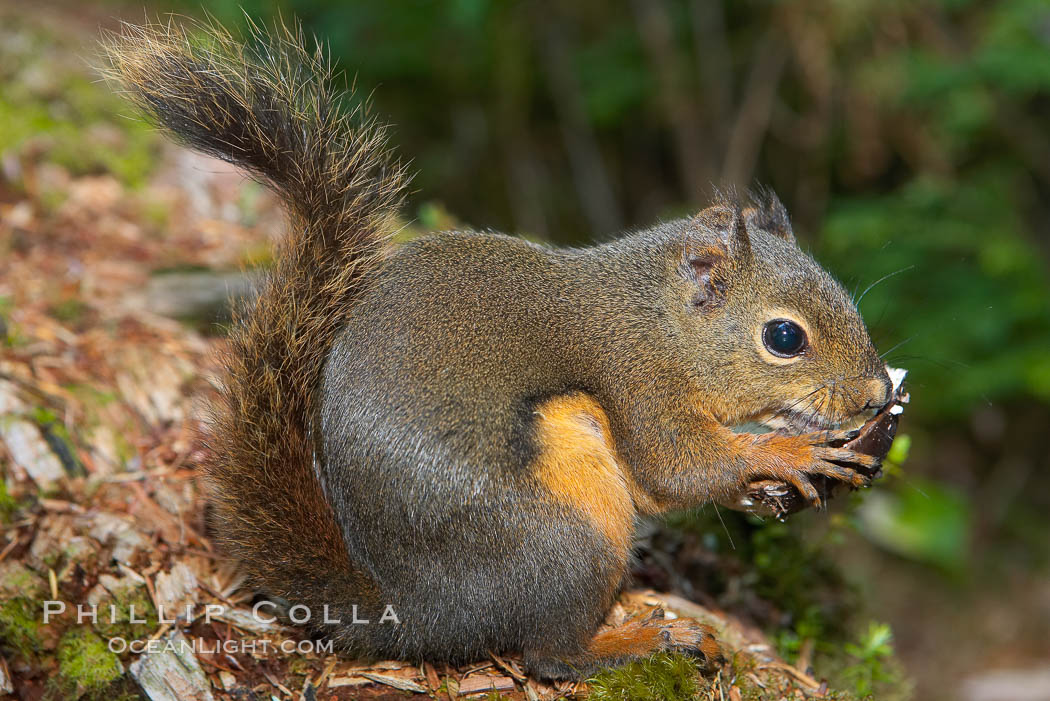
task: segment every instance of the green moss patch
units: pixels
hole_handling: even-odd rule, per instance
[[[127,578],[115,580],[104,585],[112,596],[98,602],[98,620],[94,627],[102,636],[108,639],[119,637],[129,640],[139,639],[150,634],[158,626],[158,618],[145,586]],[[146,623],[132,622],[132,607],[134,607],[134,617],[137,622],[145,619]],[[105,574],[100,580],[105,580]]]
[[[37,598],[45,591],[44,579],[20,562],[13,560],[9,560],[0,564],[0,601],[21,596],[30,599]]]
[[[65,633],[59,643],[57,654],[59,666],[59,682],[65,691],[75,694],[76,699],[86,695],[90,698],[99,698],[109,685],[123,677],[124,670],[119,658],[109,650],[105,642],[88,628],[76,628]]]
[[[9,493],[5,479],[0,474],[0,522],[10,522],[14,514],[18,507],[18,503]]]
[[[23,596],[17,596],[0,603],[0,647],[8,650],[25,659],[31,658],[42,650],[41,626],[42,611],[38,602]]]
[[[694,698],[702,688],[696,662],[682,655],[661,653],[644,660],[636,661],[620,667],[603,670],[587,681],[592,690],[589,698],[593,701],[687,701]]]

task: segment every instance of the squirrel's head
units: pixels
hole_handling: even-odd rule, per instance
[[[704,210],[687,222],[677,272],[685,279],[683,303],[685,332],[680,342],[691,345],[686,351],[697,359],[695,381],[719,389],[704,396],[722,398],[709,408],[726,425],[756,422],[774,428],[813,431],[845,423],[889,401],[892,393],[891,381],[851,297],[837,281],[797,246],[786,210],[773,193],[764,193],[754,206],[743,209],[738,205],[721,203]]]

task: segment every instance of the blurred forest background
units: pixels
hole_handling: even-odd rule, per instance
[[[394,144],[417,174],[408,214],[420,230],[461,226],[498,229],[559,244],[580,244],[704,207],[714,187],[771,185],[787,205],[801,243],[857,294],[876,343],[892,365],[908,368],[912,397],[888,479],[854,503],[759,529],[742,520],[713,528],[715,541],[740,531],[759,565],[788,533],[820,546],[859,592],[870,618],[890,625],[899,657],[918,685],[917,698],[956,698],[988,668],[1050,673],[1050,293],[1050,4],[1043,0],[808,0],[800,2],[684,0],[579,0],[575,2],[259,0],[223,0],[205,5],[222,24],[244,26],[244,13],[259,21],[295,16],[326,42],[374,113],[392,123]],[[0,150],[15,149],[42,126],[10,105]],[[801,610],[784,624],[784,647],[801,646],[819,620]],[[141,20],[139,6],[95,0],[92,13]],[[149,2],[150,16],[171,10],[200,15],[199,2]],[[108,155],[78,153],[73,161],[86,168]],[[131,180],[149,162],[126,164]]]

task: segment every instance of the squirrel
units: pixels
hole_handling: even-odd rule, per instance
[[[713,630],[695,620],[652,615],[612,629],[601,626],[628,577],[635,519],[712,503],[732,505],[755,479],[781,479],[814,505],[821,501],[811,477],[861,487],[879,459],[840,446],[853,435],[842,424],[890,400],[891,382],[850,295],[796,243],[785,208],[770,190],[751,196],[747,207],[726,196],[696,214],[589,247],[557,248],[495,233],[450,231],[392,244],[408,176],[387,146],[385,128],[362,110],[345,111],[326,51],[307,42],[301,28],[256,29],[242,42],[217,26],[126,26],[104,41],[110,74],[151,121],[190,147],[234,163],[273,189],[286,203],[290,229],[254,302],[238,313],[229,335],[221,397],[209,424],[209,452],[201,468],[209,489],[211,533],[261,593],[312,612],[307,628],[352,655],[462,663],[494,653],[519,652],[532,675],[575,679],[664,650],[682,652],[714,665],[721,652]],[[733,431],[749,421],[777,429],[763,434]]]

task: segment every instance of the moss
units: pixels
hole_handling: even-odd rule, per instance
[[[29,417],[39,426],[61,426],[64,430],[64,426],[57,414],[53,411],[44,407],[36,407],[30,412]],[[68,431],[65,435],[68,436]]]
[[[105,639],[122,638],[130,641],[146,636],[158,627],[158,618],[143,584],[115,592],[112,598],[100,603],[98,607],[98,620],[94,627]],[[138,621],[146,620],[146,623],[131,621],[132,607],[134,607],[134,618]],[[111,611],[110,606],[115,607]]]
[[[808,638],[837,647],[846,642],[862,604],[856,586],[845,577],[829,554],[831,548],[851,526],[847,519],[825,519],[819,514],[800,513],[788,523],[774,521],[764,522],[749,516],[733,512],[705,513],[700,509],[673,515],[667,521],[672,529],[691,533],[725,565],[719,567],[706,567],[697,572],[704,578],[693,583],[730,608],[751,596],[770,603],[767,617],[757,621],[775,641],[780,655],[790,662],[796,658],[803,640]]]
[[[70,298],[57,303],[51,306],[48,311],[51,316],[59,321],[68,324],[75,324],[81,320],[90,309],[90,306],[81,300],[74,298]]]
[[[751,654],[738,650],[733,652],[729,659],[728,666],[728,671],[731,679],[746,679],[748,674],[753,673],[757,665],[755,658]]]
[[[86,471],[80,461],[75,443],[64,422],[51,410],[44,408],[35,408],[32,412],[30,417],[39,428],[43,437],[68,474],[78,476],[86,476]]]
[[[0,564],[0,600],[21,596],[30,599],[40,598],[46,590],[45,579],[35,572],[16,560],[8,560]]]
[[[299,655],[294,655],[286,660],[286,665],[282,680],[285,686],[289,688],[302,688],[305,683],[318,672],[315,660]]]
[[[110,651],[105,642],[88,628],[75,628],[66,632],[60,640],[57,652],[59,667],[59,685],[68,692],[75,693],[76,697],[102,698],[110,685],[120,679],[125,671],[117,655]]]
[[[16,596],[0,604],[0,647],[11,651],[24,659],[32,658],[42,650],[41,628],[42,624],[42,611],[39,602],[23,596]]]
[[[0,297],[0,345],[10,348],[17,348],[28,344],[28,339],[19,327],[10,320],[11,311],[13,310],[13,302],[8,297]]]
[[[7,77],[4,100],[0,101],[0,121],[5,127],[0,133],[0,152],[17,152],[28,144],[44,148],[43,159],[66,168],[74,175],[110,173],[128,187],[137,187],[143,184],[155,165],[160,137],[142,120],[113,118],[128,113],[126,104],[114,93],[101,87],[95,78],[70,59],[69,43],[62,37],[48,35],[47,30],[31,25],[4,28],[18,34],[20,41],[0,42],[0,62],[20,66],[22,70]],[[42,76],[42,80],[25,80],[26,75]]]
[[[591,688],[589,699],[593,701],[686,701],[695,697],[701,689],[701,681],[695,662],[682,655],[661,653],[644,660],[632,662],[620,667],[603,670],[587,681]]]
[[[18,502],[11,496],[8,490],[6,480],[0,474],[0,522],[9,523],[19,506]]]
[[[72,571],[78,566],[89,568],[97,561],[99,550],[92,539],[81,536],[73,536],[67,540],[61,549],[61,556],[60,560],[61,568],[57,570],[59,582],[64,582]]]

